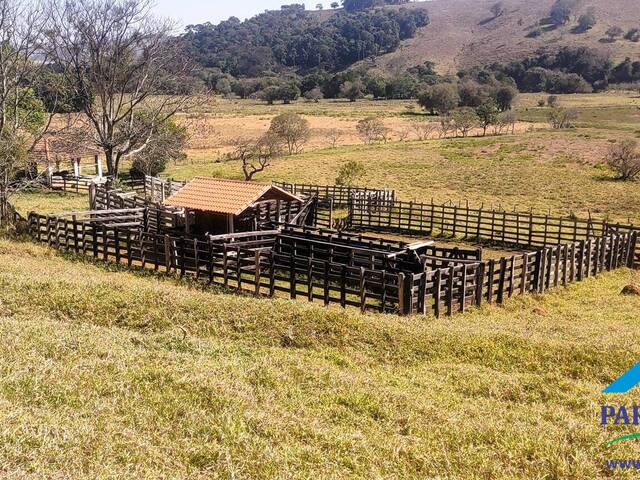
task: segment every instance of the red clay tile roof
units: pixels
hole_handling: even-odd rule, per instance
[[[202,177],[196,177],[165,201],[166,205],[201,211],[224,214],[239,215],[261,199],[268,193],[275,194],[277,198],[285,200],[300,200],[298,197],[276,186],[251,182]]]
[[[96,155],[100,155],[102,152],[96,148],[88,145],[86,140],[80,139],[80,135],[75,132],[68,132],[64,134],[48,135],[39,140],[34,146],[29,155],[31,160],[38,163],[52,163],[58,160],[65,161],[78,158],[78,159],[92,157]]]

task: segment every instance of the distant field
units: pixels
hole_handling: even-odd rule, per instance
[[[637,321],[638,299],[619,296],[619,290],[638,275],[624,269],[539,298],[532,296],[513,299],[503,308],[489,307],[450,319],[367,315],[310,305],[300,301],[262,300],[207,291],[169,279],[120,271],[67,258],[42,247],[0,238],[0,371],[0,417],[4,425],[0,460],[6,478],[207,478],[214,474],[218,478],[433,478],[510,480],[551,478],[596,480],[607,476],[602,463],[607,458],[636,458],[633,442],[606,448],[605,441],[630,430],[619,427],[605,432],[597,422],[602,387],[634,363],[640,355]]]

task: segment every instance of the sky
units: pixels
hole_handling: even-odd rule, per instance
[[[311,2],[280,0],[161,0],[156,0],[155,12],[160,15],[178,20],[184,26],[191,24],[210,22],[217,23],[232,16],[242,19],[250,17],[267,9],[279,9],[281,5],[295,3],[306,3],[308,7],[312,4],[322,3],[318,0]],[[322,1],[326,8],[334,0]]]

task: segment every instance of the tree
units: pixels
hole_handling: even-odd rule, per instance
[[[54,0],[49,13],[50,39],[53,45],[53,62],[64,70],[66,82],[75,94],[88,99],[95,93],[95,101],[84,105],[83,111],[94,129],[94,144],[104,151],[108,173],[117,178],[122,160],[140,153],[149,146],[157,126],[177,113],[188,102],[188,97],[167,92],[165,88],[167,83],[179,84],[190,76],[191,68],[180,42],[171,37],[174,27],[171,22],[155,19],[151,14],[151,3],[146,0],[78,0],[71,2],[63,0]],[[133,128],[136,112],[144,111],[150,120],[145,128]]]
[[[216,82],[216,86],[215,88],[218,93],[225,96],[231,93],[232,93],[232,88],[231,83],[228,78],[224,77],[222,77]]]
[[[433,114],[437,113],[442,114],[446,114],[458,106],[460,99],[458,92],[455,86],[451,84],[438,84],[431,87],[427,87],[418,97],[418,103],[424,108],[428,110]]]
[[[289,104],[293,101],[297,100],[301,94],[300,90],[297,85],[293,82],[289,82],[281,85],[278,89],[277,95],[278,99],[282,100],[284,104]]]
[[[618,26],[613,26],[606,30],[605,34],[608,38],[608,41],[613,42],[615,42],[617,38],[621,37],[622,36],[624,32],[622,28]]]
[[[486,136],[486,133],[489,126],[496,124],[498,119],[499,111],[497,104],[492,100],[490,100],[476,108],[476,114],[478,117],[480,125],[483,129],[483,136]]]
[[[494,19],[499,17],[503,15],[507,12],[507,10],[506,6],[503,1],[498,1],[500,2],[495,3],[490,7],[490,11],[494,17],[493,16]]]
[[[324,8],[322,3],[318,3],[316,6],[316,9],[319,10],[323,10],[323,8]]]
[[[319,87],[317,87],[304,93],[304,97],[306,100],[312,102],[317,103],[324,98],[322,91]]]
[[[335,185],[348,186],[354,186],[358,180],[364,176],[366,172],[366,168],[364,163],[356,160],[350,160],[341,166],[337,177],[335,181]]]
[[[559,105],[559,97],[555,95],[550,95],[547,99],[547,105],[552,108],[557,108]]]
[[[188,139],[187,128],[177,125],[173,119],[168,119],[156,126],[154,134],[147,148],[134,156],[131,171],[132,175],[144,175],[155,176],[164,171],[168,162],[172,161],[182,160],[186,158],[184,150],[185,145]],[[136,114],[135,121],[137,123],[145,124],[144,128],[148,128],[146,124],[151,121],[146,114]]]
[[[337,145],[342,136],[342,134],[339,129],[334,128],[330,129],[327,133],[327,137],[330,142],[332,148],[337,148]]]
[[[597,23],[597,19],[595,14],[595,10],[593,8],[589,8],[587,12],[579,17],[578,21],[577,32],[585,32],[593,28]]]
[[[232,156],[242,162],[242,170],[245,181],[251,181],[256,174],[261,172],[270,166],[269,161],[274,158],[280,156],[282,151],[280,139],[276,138],[268,132],[257,139],[250,139],[239,137],[232,141],[233,149]]]
[[[272,121],[269,129],[269,133],[273,138],[278,139],[285,144],[287,150],[290,156],[301,152],[305,143],[309,140],[311,133],[309,122],[298,114],[292,113],[286,113],[275,117]]]
[[[634,180],[640,173],[640,151],[638,148],[638,142],[634,140],[626,140],[611,146],[607,156],[607,163],[611,169],[615,171],[620,180]]]
[[[638,28],[633,28],[628,31],[627,32],[624,37],[625,39],[635,43],[640,42],[640,29]]]
[[[343,84],[340,89],[341,94],[344,98],[348,98],[351,102],[355,102],[357,99],[362,98],[363,94],[364,87],[360,79],[352,82],[348,81]]]
[[[500,111],[506,111],[511,109],[514,102],[519,92],[514,88],[509,86],[504,86],[497,89],[495,93],[495,100],[498,107]]]
[[[456,109],[451,112],[451,118],[455,124],[456,129],[460,131],[463,137],[467,137],[470,131],[474,128],[478,126],[479,122],[479,118],[474,109],[470,107],[463,107]]]
[[[334,9],[335,9],[339,8],[340,4],[337,2],[332,2],[331,4],[331,8]]]
[[[368,117],[358,122],[356,129],[359,135],[365,144],[370,144],[376,141],[384,141],[386,142],[389,130],[384,124],[381,119],[374,117]]]
[[[45,69],[48,61],[48,49],[44,48],[44,35],[47,19],[44,11],[39,6],[27,1],[13,0],[0,0],[0,212],[4,211],[7,202],[11,196],[27,186],[35,168],[28,164],[28,153],[47,132],[51,124],[52,116],[46,113],[42,101],[28,85],[30,81],[40,77]],[[55,94],[51,106],[56,109]],[[18,179],[22,171],[23,180]]]
[[[378,0],[342,0],[342,4],[346,11],[351,12],[368,9],[373,7],[379,4],[381,2]]]
[[[507,133],[511,132],[513,135],[515,132],[515,127],[518,120],[517,113],[510,111],[499,114],[495,127],[495,134],[501,134],[504,130]]]
[[[258,93],[258,96],[261,100],[266,101],[269,105],[273,105],[276,100],[280,99],[280,87],[272,85],[265,88]]]
[[[430,139],[434,133],[438,130],[439,127],[437,123],[426,122],[422,121],[416,121],[411,123],[411,128],[416,135],[418,140],[422,141]]]
[[[551,9],[549,17],[553,24],[559,26],[567,24],[571,20],[571,16],[576,4],[576,0],[557,0],[554,4]]]

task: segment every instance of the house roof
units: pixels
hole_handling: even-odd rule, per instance
[[[300,199],[294,195],[278,187],[269,184],[204,177],[196,177],[165,201],[166,205],[188,209],[223,214],[239,215],[269,193],[276,193],[279,198],[296,201]]]
[[[49,163],[58,160],[66,160],[86,158],[101,154],[97,148],[88,145],[88,143],[77,131],[46,135],[35,144],[29,155],[31,160],[38,163]]]

